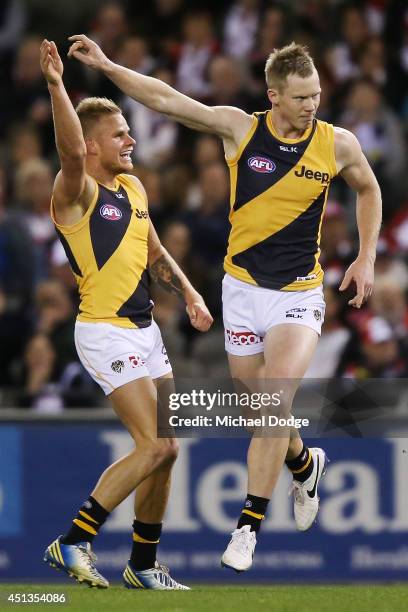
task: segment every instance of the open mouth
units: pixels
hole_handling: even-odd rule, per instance
[[[132,150],[129,150],[125,151],[120,155],[123,160],[131,162],[132,161],[131,157],[132,153]]]

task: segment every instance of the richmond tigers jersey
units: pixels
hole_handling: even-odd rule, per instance
[[[149,292],[149,279],[147,269],[149,223],[146,199],[139,190],[133,177],[124,174],[116,176],[116,189],[110,189],[96,182],[96,190],[92,203],[81,220],[73,226],[62,226],[55,221],[53,203],[51,203],[51,214],[59,236],[79,286],[80,302],[78,320],[85,322],[104,322],[127,328],[141,328],[151,325],[151,311],[153,306]]]
[[[294,291],[315,288],[323,282],[323,272],[319,263],[319,248],[321,224],[331,179],[337,174],[334,151],[334,130],[332,125],[316,119],[300,140],[279,138],[272,125],[270,111],[254,114],[253,123],[234,159],[226,159],[230,170],[231,192],[231,204],[230,219],[232,225],[227,253],[224,263],[225,271],[239,280],[275,290]]]

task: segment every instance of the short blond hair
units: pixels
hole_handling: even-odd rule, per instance
[[[84,135],[87,135],[92,128],[97,123],[101,116],[118,113],[122,114],[121,109],[110,99],[102,97],[90,97],[82,100],[76,107],[76,112],[80,121]]]
[[[315,68],[313,61],[308,51],[307,47],[292,42],[292,43],[280,49],[275,49],[269,56],[266,62],[265,69],[266,80],[268,88],[275,88],[282,90],[288,76],[294,74],[304,78],[310,76]]]

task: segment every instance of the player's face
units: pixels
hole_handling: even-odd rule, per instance
[[[268,90],[269,97],[274,107],[278,108],[281,116],[295,129],[304,130],[310,127],[317,111],[320,101],[320,84],[318,74],[315,69],[311,76],[303,78],[294,74],[288,76],[285,84],[281,90]]]
[[[135,140],[129,135],[129,127],[123,115],[116,113],[101,117],[97,125],[93,134],[93,139],[95,143],[95,148],[101,165],[107,170],[116,174],[123,172],[128,172],[133,169],[132,156]]]

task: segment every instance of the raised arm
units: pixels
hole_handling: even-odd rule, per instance
[[[71,225],[77,222],[83,215],[92,198],[95,187],[93,182],[86,174],[85,164],[86,154],[86,146],[83,136],[81,125],[67,93],[62,79],[63,71],[63,65],[55,43],[44,40],[41,46],[40,62],[43,75],[47,81],[52,105],[56,145],[61,165],[61,169],[55,180],[53,195],[54,209],[57,222],[66,225]]]
[[[186,301],[186,310],[193,327],[202,332],[208,331],[212,324],[213,318],[208,310],[202,297],[193,287],[183,272],[161,243],[157,234],[151,221],[150,222],[148,244],[148,257],[149,271],[152,279],[168,292],[175,294]]]
[[[140,74],[114,63],[107,58],[97,44],[84,35],[75,35],[68,38],[72,43],[68,55],[77,59],[86,65],[103,73],[127,95],[148,107],[166,115],[170,118],[196,130],[213,133],[222,138],[228,154],[232,156],[252,124],[252,117],[238,108],[225,106],[209,107],[184,95],[160,80]]]
[[[354,279],[357,287],[357,295],[349,301],[349,305],[360,308],[363,302],[368,298],[372,291],[374,280],[374,264],[376,256],[376,246],[381,225],[382,209],[380,188],[372,170],[362,151],[357,138],[350,132],[344,129],[335,127],[335,152],[337,168],[339,173],[357,194],[357,203],[356,214],[360,245],[357,259],[350,265],[340,286],[341,291],[345,290]]]

